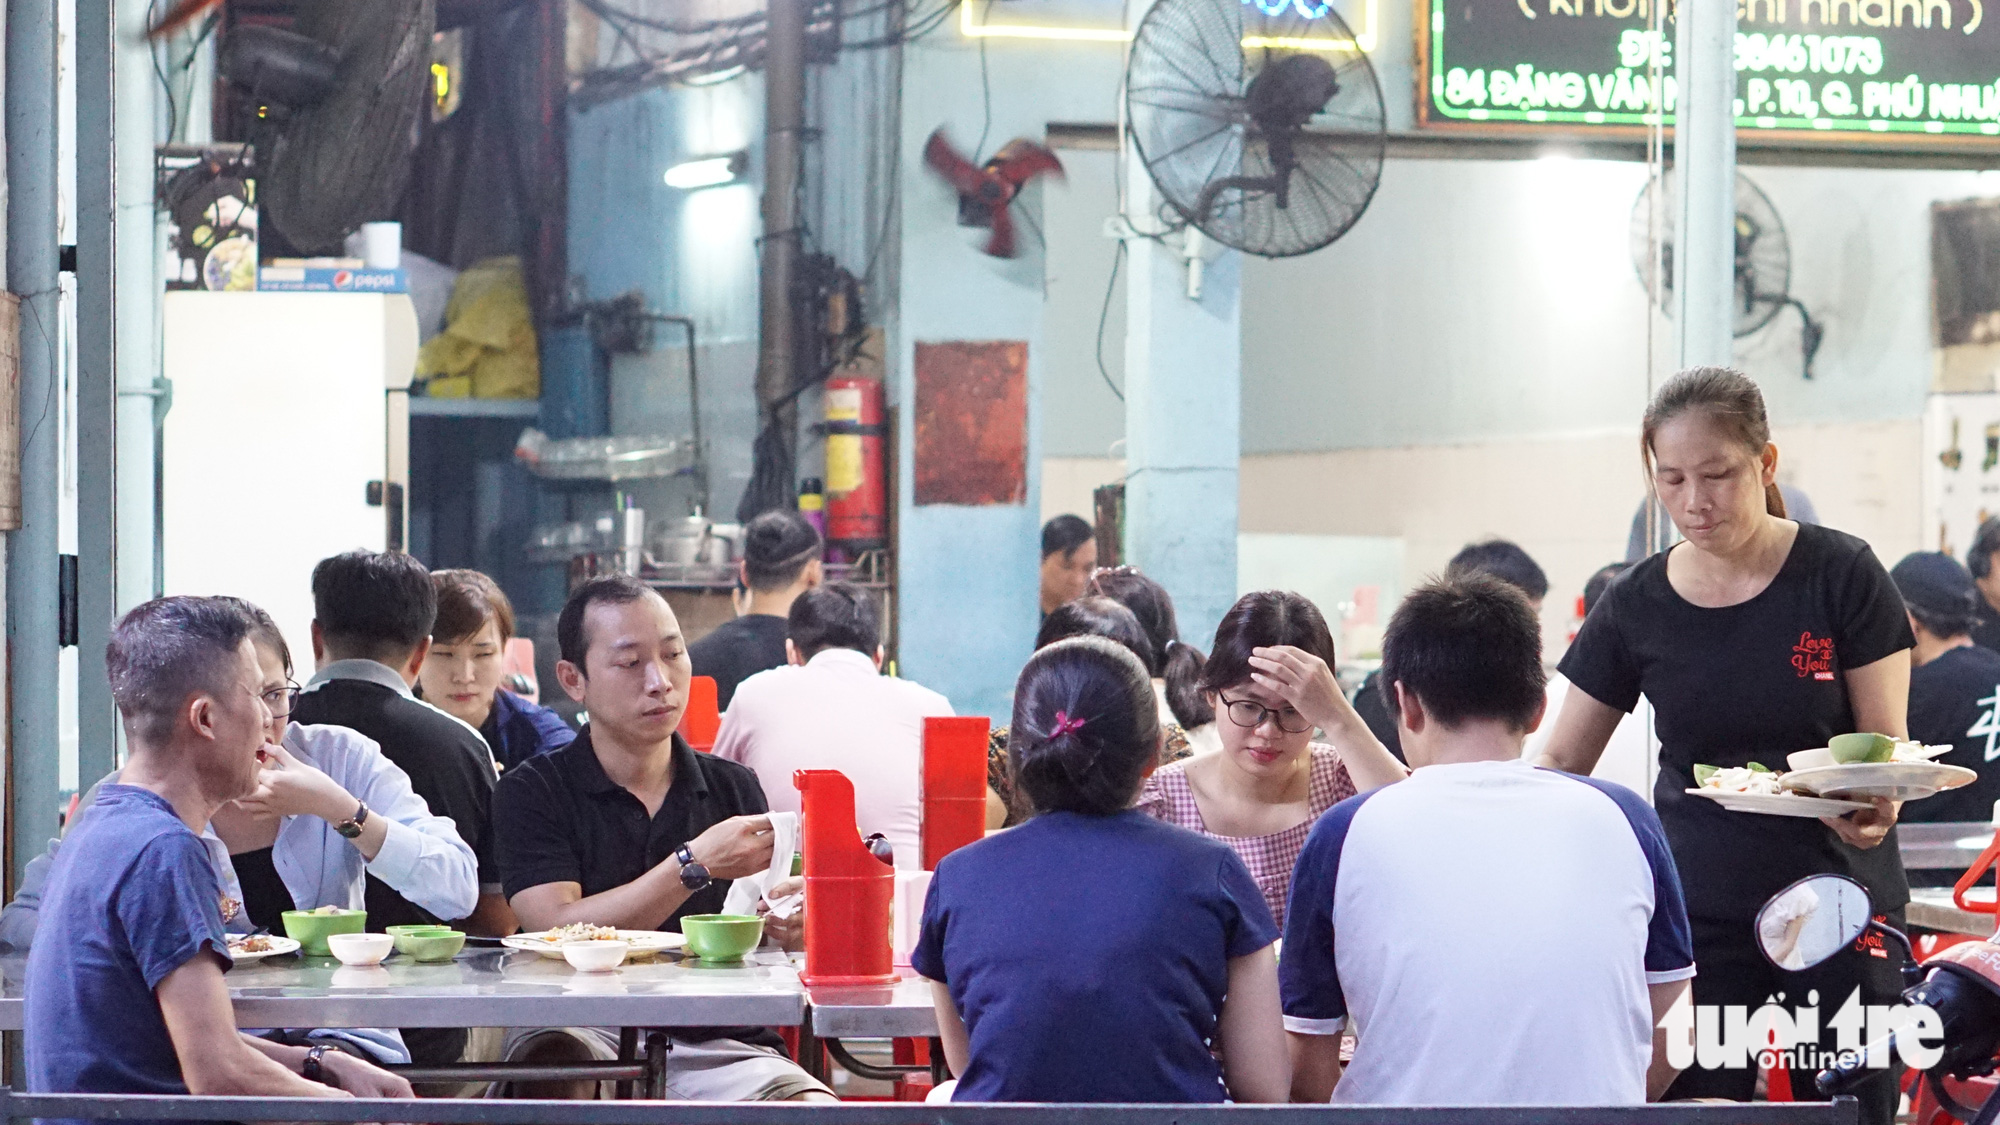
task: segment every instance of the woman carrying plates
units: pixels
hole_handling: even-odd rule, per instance
[[[1829,1023],[1857,989],[1861,1005],[1899,1003],[1898,961],[1856,945],[1809,971],[1783,971],[1765,960],[1756,942],[1755,915],[1764,902],[1801,877],[1827,872],[1852,876],[1869,888],[1874,914],[1899,927],[1908,891],[1894,835],[1897,805],[1878,799],[1872,809],[1823,820],[1737,813],[1688,794],[1696,763],[1738,768],[1753,760],[1782,769],[1788,753],[1826,745],[1833,735],[1861,730],[1904,737],[1913,635],[1896,588],[1866,543],[1850,535],[1788,520],[1775,481],[1778,456],[1757,384],[1733,369],[1697,368],[1678,374],[1659,390],[1644,416],[1641,452],[1660,502],[1686,540],[1620,574],[1589,615],[1559,667],[1572,685],[1545,753],[1546,765],[1585,775],[1594,768],[1622,714],[1643,694],[1655,709],[1661,763],[1654,798],[1685,888],[1697,963],[1691,1002],[1699,1006],[1742,1005],[1754,1010],[1773,997],[1787,1011],[1817,1005],[1825,1050],[1835,1045]],[[1751,1099],[1757,1076],[1753,1058],[1722,1067],[1687,1069],[1665,1096]],[[1885,1078],[1862,1087],[1863,1125],[1888,1125],[1896,1106],[1896,1086]],[[1813,1067],[1792,1071],[1794,1096],[1815,1099]]]

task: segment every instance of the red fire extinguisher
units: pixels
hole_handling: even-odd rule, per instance
[[[880,380],[843,376],[829,379],[825,385],[824,404],[826,516],[826,536],[829,546],[853,554],[887,546],[887,507],[883,384]]]

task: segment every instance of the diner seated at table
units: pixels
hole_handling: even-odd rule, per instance
[[[1161,823],[1130,807],[1142,781],[1157,761],[1161,727],[1146,667],[1128,649],[1106,638],[1076,636],[1041,649],[1028,660],[1015,689],[1010,742],[1015,777],[1037,811],[1025,824],[963,847],[939,861],[930,886],[912,966],[932,984],[940,1036],[956,1081],[954,1102],[1283,1103],[1289,1090],[1289,1065],[1279,1020],[1274,922],[1244,863],[1226,845]]]
[[[1621,786],[1533,766],[1521,758],[1523,737],[1543,719],[1545,700],[1539,621],[1519,589],[1488,575],[1462,572],[1413,590],[1393,616],[1384,635],[1383,692],[1392,702],[1413,772],[1406,780],[1346,799],[1315,823],[1293,874],[1280,975],[1285,1025],[1293,1043],[1293,1100],[1382,1105],[1624,1105],[1659,1097],[1675,1076],[1657,1027],[1669,1007],[1684,998],[1696,966],[1679,877],[1660,822],[1644,798]],[[1350,1064],[1341,1064],[1342,1037],[1350,1029],[1359,1035]]]
[[[515,620],[510,600],[489,576],[471,569],[450,569],[431,572],[437,604],[429,651],[419,669],[417,686],[423,700],[474,727],[485,741],[500,769],[507,769],[532,756],[566,745],[577,733],[559,714],[504,687],[507,644],[514,636]]]
[[[1150,640],[1150,653],[1140,653],[1149,670],[1162,724],[1172,724],[1185,733],[1192,755],[1219,751],[1221,744],[1214,710],[1200,684],[1204,655],[1180,639],[1174,602],[1164,587],[1130,564],[1094,570],[1086,584],[1085,594],[1110,598],[1131,610]]]
[[[1037,650],[1073,636],[1103,636],[1124,646],[1151,669],[1153,664],[1151,640],[1133,612],[1116,600],[1100,595],[1086,595],[1060,605],[1044,617],[1036,639]],[[1010,727],[1003,724],[990,729],[988,759],[988,829],[1008,827],[1026,820],[1033,812],[1022,792],[1015,786],[1008,748]],[[1192,752],[1188,736],[1179,725],[1163,719],[1159,766],[1186,759]]]
[[[126,735],[126,759],[116,783],[106,785],[52,863],[41,905],[45,925],[62,939],[37,941],[28,956],[23,1019],[27,1088],[33,1092],[322,1097],[410,1097],[405,1080],[326,1045],[296,1046],[239,1033],[224,976],[231,964],[222,909],[224,891],[200,834],[223,805],[257,794],[272,718],[261,697],[270,689],[252,640],[255,620],[228,598],[171,597],[142,604],[115,624],[105,658]]]
[[[1545,571],[1522,547],[1506,539],[1495,538],[1466,544],[1447,563],[1445,574],[1484,573],[1514,586],[1527,598],[1532,609],[1539,615],[1550,587]],[[1366,676],[1352,698],[1353,705],[1380,742],[1399,760],[1404,760],[1393,708],[1387,701],[1381,687],[1380,669]],[[1551,714],[1560,701],[1564,682],[1558,677],[1551,680],[1549,699]]]
[[[288,649],[275,622],[260,608],[235,598],[221,598],[251,620],[250,636],[262,677],[260,691],[271,717],[266,758],[252,794],[223,805],[199,833],[222,893],[224,927],[236,933],[284,933],[283,911],[328,906],[356,909],[363,907],[365,877],[372,875],[422,907],[445,917],[469,913],[477,896],[476,861],[449,819],[432,815],[405,775],[370,740],[341,727],[303,725],[287,721],[296,689]],[[92,816],[98,795],[120,781],[116,770],[86,792],[60,838],[28,865],[21,888],[0,915],[0,939],[13,950],[29,950],[37,930],[47,878],[67,839]],[[388,1062],[408,1061],[404,1043],[395,1031],[332,1029],[293,1034],[349,1044]]]
[[[695,750],[677,733],[691,677],[684,638],[674,612],[660,595],[632,577],[613,575],[589,580],[571,593],[558,620],[558,683],[592,718],[575,742],[507,771],[495,792],[498,863],[513,909],[530,932],[578,923],[642,930],[678,930],[681,917],[721,912],[731,880],[758,874],[771,864],[773,836],[763,789],[748,767]],[[768,1028],[671,1027],[665,1086],[671,1098],[708,1101],[833,1100],[830,1091],[782,1053],[780,1038]],[[572,1027],[518,1030],[509,1034],[505,1054],[510,1061],[553,1063],[617,1058],[617,1029]],[[525,1096],[588,1098],[604,1092],[595,1082],[516,1083],[513,1092]],[[803,913],[766,924],[770,935],[795,945]]]
[[[1378,742],[1348,702],[1332,673],[1336,655],[1330,630],[1315,604],[1295,592],[1263,591],[1243,595],[1223,617],[1202,670],[1201,685],[1220,720],[1222,750],[1163,767],[1151,776],[1138,798],[1138,807],[1149,815],[1229,844],[1248,866],[1274,918],[1283,925],[1293,865],[1316,819],[1340,800],[1402,779],[1408,771]],[[1315,727],[1327,741],[1313,741]]]
[[[1908,737],[1926,745],[1951,747],[1938,761],[1971,769],[1978,775],[1973,783],[1902,805],[1900,820],[1907,822],[1991,822],[2000,796],[2000,763],[1993,749],[2000,744],[2000,653],[1976,643],[1973,635],[1981,598],[1970,572],[1956,559],[1938,552],[1914,552],[1900,560],[1889,574],[1901,595],[1915,637],[1908,700]],[[1949,885],[1956,881],[1957,871],[1909,871],[1910,881]]]
[[[863,836],[882,834],[910,868],[919,867],[922,806],[920,787],[925,718],[955,714],[947,698],[908,679],[881,674],[883,656],[873,594],[846,583],[828,583],[804,592],[791,604],[788,617],[787,666],[758,673],[741,682],[720,726],[713,749],[713,756],[745,765],[757,775],[771,811],[798,812],[802,798],[792,779],[796,770],[829,769],[841,771],[854,784],[856,825]]]
[[[787,623],[790,609],[798,597],[824,581],[822,557],[825,545],[816,527],[794,509],[778,509],[758,515],[744,527],[744,558],[738,562],[738,576],[749,598],[740,615],[720,625],[688,647],[693,674],[715,679],[718,707],[726,711],[731,705],[738,686],[752,675],[786,665]]]
[[[470,934],[505,936],[517,928],[501,893],[490,828],[491,793],[496,774],[492,753],[478,731],[466,722],[416,698],[412,690],[430,648],[438,601],[428,570],[408,553],[355,551],[321,560],[311,575],[315,609],[312,634],[317,670],[293,706],[295,722],[348,727],[378,744],[386,757],[403,771],[434,814],[449,818],[478,859],[480,894],[475,910],[459,919],[436,916],[377,880],[370,880],[365,895],[371,928],[450,921]]]

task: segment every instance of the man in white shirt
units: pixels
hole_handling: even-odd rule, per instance
[[[1397,1105],[1610,1105],[1642,1103],[1663,1093],[1675,1074],[1661,1047],[1660,1016],[1685,994],[1695,968],[1679,879],[1658,820],[1641,798],[1622,786],[1535,767],[1520,759],[1523,739],[1543,718],[1544,685],[1538,620],[1520,591],[1485,574],[1459,574],[1417,589],[1399,607],[1384,638],[1383,682],[1413,774],[1406,780],[1342,802],[1317,821],[1294,870],[1280,973],[1285,1023],[1295,1050],[1294,1100]],[[1358,1047],[1343,1073],[1338,1051],[1343,1031],[1356,1035]]]
[[[921,806],[920,783],[924,718],[955,714],[944,696],[912,682],[880,674],[882,652],[872,599],[865,590],[836,582],[801,593],[788,612],[787,666],[755,674],[741,683],[718,732],[713,755],[749,766],[759,777],[771,811],[797,811],[802,805],[792,777],[800,769],[836,769],[855,785],[857,827],[864,836],[879,833],[913,864],[920,848]]]

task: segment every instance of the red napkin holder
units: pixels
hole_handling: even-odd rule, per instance
[[[710,752],[716,740],[721,720],[718,707],[718,689],[714,677],[696,676],[690,678],[687,702],[678,731],[696,751]]]
[[[985,831],[988,751],[991,720],[984,717],[932,717],[924,719],[922,773],[922,868],[933,872],[939,860],[958,848],[981,839]]]
[[[794,785],[802,794],[801,830],[806,892],[805,931],[805,968],[800,977],[808,987],[886,984],[896,981],[889,933],[895,880],[893,867],[875,858],[863,844],[856,826],[854,790],[850,779],[836,770],[801,770],[794,773]]]

